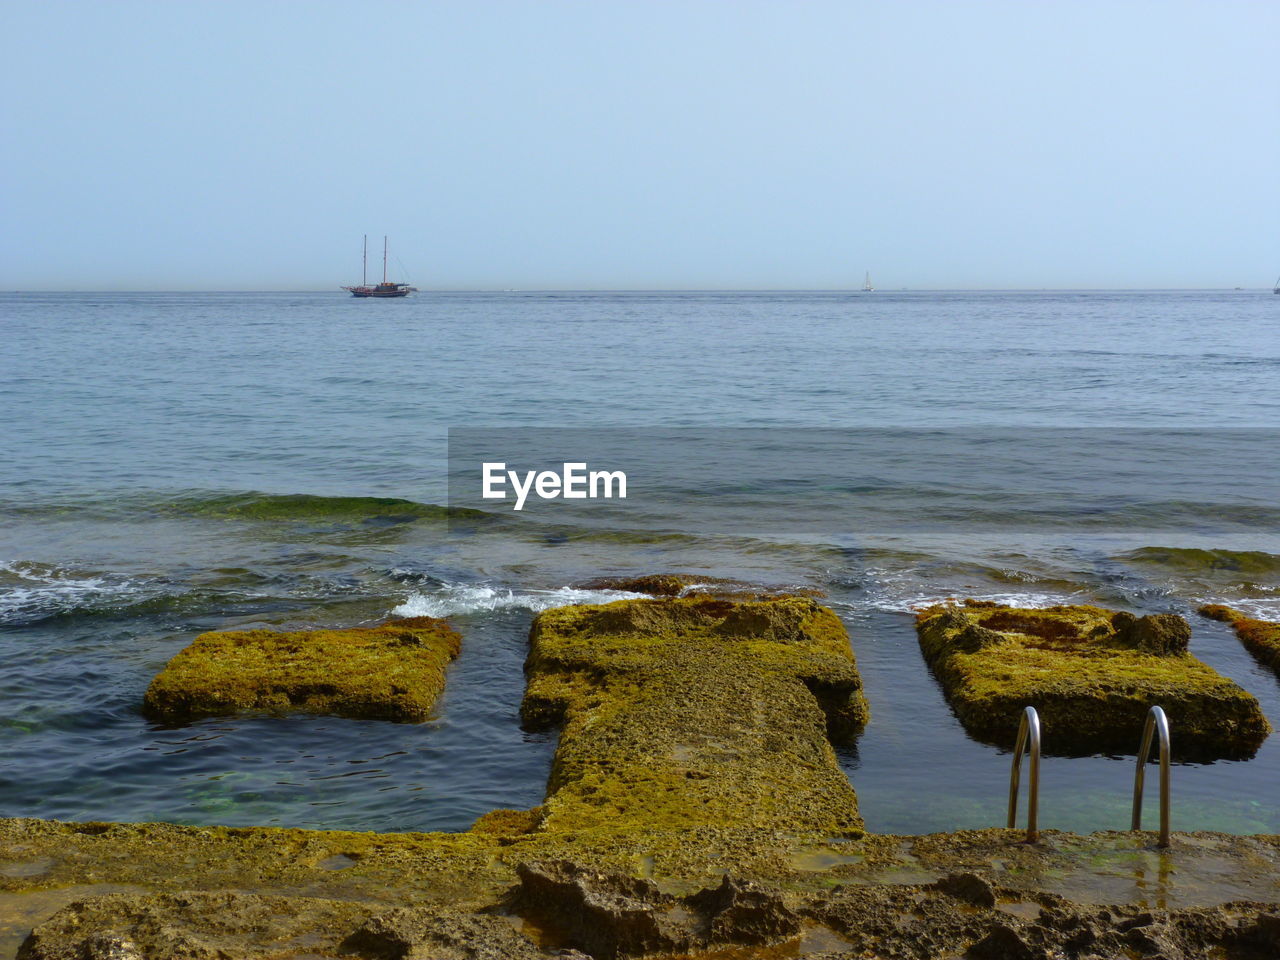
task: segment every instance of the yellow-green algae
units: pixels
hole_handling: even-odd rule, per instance
[[[1265,666],[1280,674],[1280,623],[1252,618],[1241,612],[1227,606],[1214,604],[1199,607],[1199,613],[1209,618],[1228,623],[1246,648]]]
[[[1243,757],[1253,754],[1271,729],[1254,696],[1185,651],[1186,622],[1170,615],[1138,619],[1130,614],[1084,605],[1026,609],[972,601],[934,606],[917,613],[917,626],[921,647],[966,731],[982,741],[1011,746],[1023,707],[1034,706],[1041,717],[1045,753],[1080,754],[1104,751],[1137,752],[1145,716],[1150,706],[1161,705],[1169,716],[1175,755],[1188,758]]]
[[[541,613],[533,623],[522,714],[528,725],[565,724],[553,764],[539,829],[549,831],[583,831],[625,823],[630,830],[686,829],[702,825],[744,825],[793,831],[850,832],[861,828],[854,792],[837,764],[828,734],[850,738],[867,722],[867,707],[848,637],[838,617],[809,598],[791,597],[739,603],[707,598],[625,600],[605,605],[558,608]]]
[[[831,781],[823,719],[848,733],[866,718],[866,709],[840,621],[809,599],[736,604],[704,600],[646,601],[547,612],[534,626],[525,714],[533,722],[563,719],[566,726],[547,805],[532,811],[492,811],[464,834],[383,834],[263,828],[182,827],[164,824],[68,824],[36,820],[0,820],[0,859],[15,869],[0,872],[0,888],[18,903],[54,890],[113,883],[177,897],[186,914],[159,896],[84,908],[90,928],[78,926],[63,944],[49,926],[50,949],[71,948],[99,928],[150,937],[157,921],[181,935],[213,906],[186,891],[248,891],[280,899],[267,911],[303,914],[290,947],[327,956],[333,913],[415,909],[430,917],[458,914],[483,918],[509,911],[520,865],[560,860],[652,881],[675,895],[713,886],[725,875],[775,886],[793,909],[818,908],[844,891],[889,889],[884,884],[926,883],[967,870],[1034,898],[1040,890],[1065,892],[1085,901],[1149,905],[1214,904],[1241,898],[1273,903],[1280,900],[1280,838],[1176,834],[1171,851],[1156,851],[1152,834],[1098,834],[1082,837],[1048,831],[1032,846],[1017,831],[989,830],[915,837],[873,836],[848,827],[856,821],[852,791]],[[250,929],[231,916],[243,906],[236,892],[209,922],[242,938],[240,955],[278,956],[270,930]],[[723,691],[689,681],[685,671],[726,680]],[[775,802],[774,789],[797,801],[794,811]],[[691,791],[692,804],[654,790]],[[603,785],[606,803],[596,805],[590,787]],[[766,677],[758,686],[746,681],[754,669]],[[907,901],[932,893],[908,888]],[[781,744],[767,740],[776,721]],[[81,916],[63,911],[63,927]]]
[[[173,658],[153,680],[144,697],[144,712],[153,719],[167,723],[247,711],[324,713],[348,717],[412,722],[426,720],[445,683],[445,668],[460,651],[460,636],[443,620],[421,617],[388,621],[376,627],[285,632],[258,630],[204,633]]]

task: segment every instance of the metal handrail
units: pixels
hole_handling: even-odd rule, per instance
[[[1141,830],[1144,777],[1145,766],[1148,761],[1154,732],[1159,734],[1160,792],[1159,810],[1160,816],[1159,848],[1170,846],[1170,737],[1167,717],[1160,706],[1152,706],[1145,720],[1140,749],[1138,753],[1134,787],[1131,830]]]
[[[1028,705],[1024,710],[1020,722],[1013,755],[1010,784],[1007,827],[1011,829],[1016,826],[1016,821],[1022,757],[1025,751],[1030,754],[1027,842],[1038,841],[1038,809],[1039,773],[1041,746],[1040,725],[1037,711]]]

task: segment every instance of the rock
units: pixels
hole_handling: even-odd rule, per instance
[[[739,602],[720,598],[631,599],[607,604],[560,607],[540,612],[531,626],[522,717],[529,727],[562,722],[538,835],[617,827],[622,822],[637,831],[751,827],[841,836],[861,830],[855,795],[833,752],[832,737],[850,737],[866,723],[867,705],[846,629],[834,612],[808,597]]]
[[[1000,643],[1005,639],[1004,635],[994,630],[974,624],[969,624],[956,634],[954,642],[958,649],[968,652],[974,652]]]
[[[521,885],[515,900],[516,910],[600,960],[640,955],[653,952],[698,950],[719,946],[772,944],[798,935],[802,922],[777,893],[751,882],[725,876],[720,884],[680,898],[664,893],[648,880],[597,871],[562,861],[525,864],[517,868]]]
[[[1126,919],[1118,921],[1115,925],[1115,930],[1123,935],[1122,939],[1127,947],[1145,957],[1158,956],[1166,960],[1181,960],[1184,956],[1179,934],[1168,922],[1164,916],[1158,916],[1148,911],[1144,911]]]
[[[673,597],[681,595],[688,585],[694,582],[693,578],[676,575],[666,575],[656,574],[631,577],[603,577],[581,582],[574,585],[582,589],[605,590],[615,590],[659,596]]]
[[[352,929],[368,912],[356,903],[301,897],[267,896],[229,892],[144,895],[116,894],[92,897],[69,904],[32,930],[17,952],[20,960],[151,960],[174,958],[185,960],[256,960],[279,956],[279,943],[304,936],[311,941],[316,952],[335,951],[344,931]]]
[[[81,960],[144,960],[143,954],[139,950],[136,944],[127,938],[100,934],[95,934],[86,939],[80,946]]]
[[[978,960],[1040,960],[1047,955],[1044,951],[1034,949],[1019,931],[1004,923],[997,923],[992,926],[984,937],[969,948],[967,955]]]
[[[523,864],[516,867],[521,886],[516,898],[516,910],[563,935],[566,940],[600,960],[654,952],[684,950],[692,945],[691,933],[672,913],[677,901],[646,880],[591,870],[567,861]]]
[[[444,620],[422,617],[389,621],[377,627],[287,632],[257,630],[204,633],[177,654],[152,681],[144,697],[144,712],[155,722],[178,723],[205,716],[227,715],[247,711],[322,713],[357,718],[415,722],[426,720],[445,683],[445,668],[459,653],[460,637]]]
[[[1250,941],[1264,948],[1271,950],[1275,956],[1280,956],[1280,913],[1273,912],[1259,914],[1248,928],[1247,937]]]
[[[944,893],[977,906],[988,908],[994,907],[996,903],[996,896],[993,886],[985,879],[973,873],[955,873],[945,877],[935,883],[934,887]]]
[[[1111,619],[1117,643],[1149,653],[1162,656],[1186,652],[1191,638],[1191,627],[1183,617],[1173,614],[1155,614],[1138,617],[1126,612],[1118,612]]]
[[[1239,639],[1259,662],[1280,674],[1280,622],[1260,620],[1249,617],[1241,612],[1222,605],[1207,605],[1200,608],[1198,612],[1204,616],[1230,624]]]
[[[371,918],[343,941],[342,950],[370,960],[512,960],[543,960],[547,955],[500,917],[482,914],[464,914],[444,908],[400,908]]]
[[[1025,706],[1035,706],[1046,734],[1043,748],[1057,755],[1084,755],[1108,751],[1131,753],[1138,746],[1148,708],[1156,703],[1164,707],[1175,724],[1172,746],[1175,759],[1203,760],[1251,757],[1271,730],[1257,698],[1186,651],[1191,629],[1183,618],[1165,613],[1141,617],[1088,605],[1023,608],[989,605],[960,607],[948,602],[918,612],[917,629],[921,649],[962,725],[976,740],[1012,747]]]
[[[706,926],[708,945],[727,944],[763,945],[792,937],[801,932],[800,918],[787,907],[779,895],[750,882],[732,879],[726,875],[718,887],[706,889],[685,899],[686,904],[707,918]]]

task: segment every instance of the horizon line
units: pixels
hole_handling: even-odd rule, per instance
[[[1050,292],[1264,292],[1275,289],[1266,285],[1258,287],[1224,286],[1220,287],[1102,287],[1082,286],[1060,287],[880,287],[868,292],[858,287],[526,287],[520,288],[466,287],[418,288],[416,292],[427,294],[483,293],[859,293],[897,293],[998,292],[1021,293]],[[0,295],[25,294],[124,294],[193,293],[209,294],[268,293],[292,294],[341,293],[344,288],[149,288],[127,289],[75,288],[47,289],[5,289],[0,286]]]

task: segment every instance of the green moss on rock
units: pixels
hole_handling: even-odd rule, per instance
[[[1252,618],[1239,611],[1223,605],[1207,605],[1201,607],[1198,612],[1204,616],[1230,624],[1243,644],[1259,662],[1280,674],[1280,623]]]
[[[460,652],[460,636],[443,620],[424,617],[389,621],[376,627],[285,632],[259,630],[203,633],[173,659],[151,682],[144,699],[144,713],[159,722],[183,722],[196,718],[249,711],[322,713],[357,718],[413,722],[425,720],[444,686],[446,665]]]
[[[790,597],[765,601],[737,602],[704,598],[626,600],[604,605],[564,607],[542,612],[533,623],[522,714],[530,726],[564,723],[544,806],[543,831],[576,831],[623,824],[631,831],[684,829],[702,824],[763,826],[797,832],[808,830],[855,831],[861,827],[854,792],[836,762],[827,731],[838,738],[854,735],[867,721],[867,706],[845,628],[832,612],[808,598]]]
[[[1146,714],[1151,705],[1163,706],[1170,719],[1174,754],[1184,758],[1246,757],[1254,753],[1271,729],[1255,698],[1186,651],[1190,630],[1183,618],[1168,614],[1142,617],[1085,605],[1030,609],[971,602],[930,607],[916,615],[921,647],[965,730],[984,742],[1012,746],[1022,709],[1030,704],[1041,714],[1044,752],[1070,755],[1109,751],[1136,752]]]

